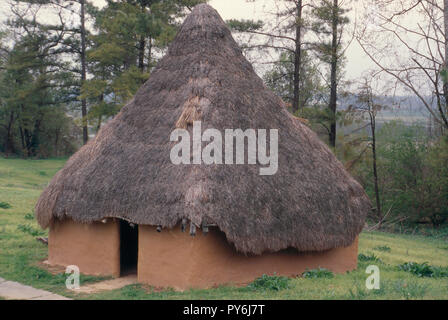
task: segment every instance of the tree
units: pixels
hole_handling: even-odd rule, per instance
[[[18,0],[11,8],[14,18],[7,22],[10,32],[10,38],[2,44],[1,48],[3,64],[0,80],[0,97],[1,101],[0,122],[6,130],[2,149],[7,153],[21,153],[27,156],[35,156],[39,154],[41,145],[46,143],[42,138],[47,122],[54,116],[66,115],[60,106],[65,102],[72,100],[74,83],[70,73],[65,70],[68,66],[60,57],[67,51],[61,45],[66,35],[64,29],[57,25],[39,23],[36,15],[39,10],[34,10],[34,3],[22,6]],[[20,141],[21,149],[16,146],[16,140]]]
[[[382,208],[380,198],[379,183],[377,163],[377,154],[376,131],[377,127],[376,122],[378,112],[386,107],[375,100],[379,99],[373,94],[372,81],[376,81],[374,77],[365,77],[358,91],[356,104],[349,106],[346,114],[353,119],[358,119],[363,122],[367,119],[368,126],[370,127],[370,137],[367,141],[367,144],[361,152],[357,159],[361,158],[367,148],[371,148],[373,180],[376,208],[375,210],[379,228],[384,219],[382,212]],[[357,142],[364,141],[356,139]]]
[[[86,55],[88,44],[88,39],[89,33],[86,26],[87,14],[87,7],[93,7],[87,0],[73,0],[69,1],[59,0],[15,0],[15,2],[44,8],[56,15],[59,19],[59,25],[54,27],[64,32],[64,37],[57,45],[66,53],[78,56],[71,60],[72,64],[69,68],[72,73],[78,77],[78,94],[77,98],[80,100],[81,108],[81,124],[83,132],[83,144],[87,143],[88,139],[88,128],[87,115],[88,111],[87,100],[79,95],[82,87],[87,79],[88,70],[87,69],[87,59]],[[38,18],[36,14],[36,22]]]
[[[91,46],[87,52],[87,60],[89,64],[89,69],[93,77],[86,81],[81,91],[81,98],[86,99],[90,106],[87,118],[90,122],[95,122],[96,130],[99,130],[103,119],[115,115],[125,103],[129,100],[144,81],[148,78],[148,74],[142,70],[140,35],[138,22],[141,18],[141,9],[135,5],[127,2],[114,2],[110,1],[107,6],[91,13],[95,18],[95,35],[90,35]]]
[[[294,55],[290,53],[282,53],[278,62],[274,63],[271,69],[264,74],[263,79],[267,86],[272,90],[286,102],[288,106],[292,106],[294,99],[294,79],[295,69]],[[313,62],[312,57],[307,51],[302,51],[302,58],[300,74],[307,75],[300,78],[300,83],[301,93],[299,96],[299,104],[301,107],[301,115],[306,114],[305,109],[315,109],[318,104],[322,103],[323,94],[324,95],[319,72]]]
[[[87,39],[86,41],[87,34],[86,36],[85,13],[86,12],[85,5],[85,0],[79,0],[80,8],[80,27],[81,48],[80,52],[81,68],[81,87],[84,85],[87,78],[87,70],[86,53]],[[83,135],[83,143],[86,144],[88,140],[88,136],[87,113],[87,102],[85,98],[81,98],[82,121]]]
[[[88,121],[94,121],[98,131],[103,120],[116,114],[124,104],[130,100],[142,83],[148,79],[151,69],[155,63],[157,53],[162,53],[176,33],[179,20],[191,6],[204,1],[200,0],[125,0],[113,1],[109,0],[106,6],[99,10],[92,9],[90,13],[95,19],[95,34],[90,36],[91,46],[87,52],[89,69],[93,77],[85,83],[82,89],[81,98],[87,99],[90,105],[88,116]]]
[[[243,32],[261,37],[263,41],[255,39],[252,44],[244,46],[245,49],[268,49],[281,52],[280,57],[285,54],[291,57],[293,62],[292,85],[293,96],[292,101],[292,112],[297,114],[303,106],[300,103],[302,99],[300,96],[303,91],[300,86],[304,80],[302,79],[308,75],[301,74],[304,48],[305,44],[303,40],[307,25],[304,16],[304,10],[311,5],[305,0],[277,0],[277,6],[278,10],[275,14],[276,23],[270,26],[265,24],[261,21],[241,20],[229,20],[228,23],[232,30],[239,32]],[[274,63],[282,63],[282,59],[274,61]]]
[[[330,69],[329,84],[330,94],[328,107],[330,116],[329,142],[332,147],[336,147],[336,124],[338,88],[340,71],[342,66],[343,56],[345,51],[342,46],[342,43],[345,27],[349,22],[348,18],[345,15],[348,10],[343,8],[344,1],[336,0],[321,0],[314,7],[312,11],[314,20],[312,29],[319,40],[315,47],[317,53],[320,59],[329,65]]]
[[[186,9],[191,10],[192,7],[200,3],[207,2],[207,0],[122,0],[120,1],[131,5],[138,9],[136,24],[136,29],[138,37],[138,67],[142,73],[145,71],[146,66],[150,66],[152,50],[155,40],[157,46],[161,47],[165,46],[171,41],[175,34],[177,25],[176,20],[184,15]],[[148,64],[145,65],[145,51],[148,46]],[[110,7],[111,2],[108,3]]]
[[[364,21],[370,21],[357,35],[357,41],[365,52],[381,71],[396,81],[397,86],[417,96],[436,122],[441,126],[448,130],[448,112],[447,108],[448,94],[448,73],[447,69],[448,53],[448,0],[402,0],[392,1],[383,0],[370,3]]]
[[[79,25],[68,28],[72,31],[72,35],[76,36],[80,39],[71,39],[64,42],[64,45],[73,53],[79,55],[79,60],[80,68],[78,72],[80,78],[79,87],[80,92],[87,79],[87,47],[88,43],[87,38],[89,33],[86,27],[86,15],[87,9],[85,8],[89,5],[86,0],[73,0],[67,3],[61,0],[39,0],[42,2],[55,6],[64,11],[68,11],[71,16],[77,16],[79,19]],[[79,96],[81,103],[81,113],[82,119],[81,119],[83,135],[83,144],[87,143],[89,137],[87,116],[88,110],[87,101],[85,97]],[[73,5],[75,1],[79,5],[77,10]]]

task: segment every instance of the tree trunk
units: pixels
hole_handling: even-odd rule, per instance
[[[85,84],[86,78],[86,39],[85,16],[85,0],[80,0],[81,8],[80,16],[81,18],[81,58],[81,86]],[[87,102],[85,98],[81,100],[82,117],[83,139],[83,144],[86,144],[88,140],[88,136],[87,113]]]
[[[25,151],[26,148],[25,143],[24,134],[23,130],[21,126],[19,126],[19,128],[21,139],[22,150]]]
[[[444,0],[444,19],[445,49],[444,47],[445,52],[444,53],[445,57],[444,66],[448,73],[448,0]],[[448,120],[446,116],[447,112],[448,114],[448,109],[447,105],[448,101],[448,82],[445,82],[443,86],[445,105],[445,109],[439,110],[441,114],[441,117],[446,128],[448,129]]]
[[[148,42],[148,55],[147,59],[149,68],[151,68],[152,64],[151,66],[152,60],[152,39],[153,38],[149,37]]]
[[[372,155],[373,165],[374,185],[374,189],[376,201],[376,211],[380,227],[383,219],[380,200],[378,181],[377,166],[376,144],[376,124],[375,115],[371,114],[370,115],[371,120],[372,142]]]
[[[15,151],[12,133],[12,127],[14,120],[14,114],[12,111],[10,114],[10,118],[8,122],[7,129],[6,141],[5,146],[5,153],[7,157],[10,153],[15,153]]]
[[[140,36],[138,48],[138,68],[143,74],[145,67],[144,61],[145,57],[146,41],[144,34],[140,35]],[[144,14],[145,14],[146,9],[146,5],[145,2],[140,2],[141,8],[141,13]]]
[[[101,127],[102,119],[102,114],[99,114],[97,121],[96,133],[98,134],[99,131]],[[101,104],[104,100],[104,94],[101,94],[100,97],[100,102]]]
[[[31,137],[30,144],[30,151],[32,156],[37,156],[39,148],[40,142],[40,130],[41,120],[36,120],[35,122],[33,131]]]
[[[141,72],[144,72],[145,65],[144,64],[145,51],[146,43],[144,35],[140,36],[139,45],[139,52],[138,63],[138,67]]]
[[[302,24],[302,11],[303,7],[302,4],[302,0],[298,0],[297,4],[296,29],[295,41],[294,62],[294,66],[293,89],[294,93],[292,109],[293,113],[299,112],[300,102],[300,81],[301,59],[301,46]]]
[[[55,132],[54,150],[54,154],[57,158],[59,155],[59,143],[60,131],[62,130],[57,129]]]
[[[32,155],[32,151],[31,150],[32,146],[31,139],[32,135],[29,130],[25,128],[24,130],[25,148],[26,153],[26,157],[30,157]]]
[[[337,98],[337,78],[338,50],[338,18],[339,14],[338,9],[338,0],[333,0],[332,21],[332,33],[331,56],[331,60],[330,93],[330,97],[329,108],[331,112],[332,117],[330,125],[330,129],[329,140],[331,146],[336,148],[336,120]]]

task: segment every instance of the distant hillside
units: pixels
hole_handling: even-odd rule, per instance
[[[394,97],[380,96],[376,98],[376,102],[386,106],[386,108],[380,112],[377,117],[377,122],[387,122],[393,120],[400,120],[406,123],[419,123],[426,124],[430,118],[430,113],[420,99],[414,96],[398,96]],[[346,110],[351,105],[355,105],[358,103],[356,97],[352,95],[345,97],[340,97],[338,107],[339,110]],[[436,106],[434,102],[433,107],[435,110]]]

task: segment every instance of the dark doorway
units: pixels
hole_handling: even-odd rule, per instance
[[[138,248],[138,226],[131,224],[124,220],[120,220],[120,272],[121,276],[126,275],[133,274],[137,274]]]

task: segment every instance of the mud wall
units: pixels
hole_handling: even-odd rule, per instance
[[[50,227],[49,238],[49,255],[48,260],[50,264],[66,266],[69,265],[77,265],[80,269],[81,273],[93,275],[105,275],[120,276],[120,244],[119,223],[109,218],[107,223],[98,222],[91,224],[81,224],[68,220],[54,222]]]
[[[246,256],[235,251],[232,245],[227,242],[224,233],[212,228],[206,236],[199,231],[195,237],[191,237],[188,232],[182,233],[179,226],[171,230],[164,229],[159,233],[152,226],[139,226],[139,247],[138,280],[157,287],[170,287],[181,290],[191,288],[207,288],[223,284],[231,284],[238,285],[247,284],[263,274],[293,276],[301,275],[305,270],[320,267],[327,268],[339,274],[357,268],[358,239],[350,247],[333,249],[325,252],[305,253],[299,253],[295,250],[286,250],[275,253],[268,253],[258,256]]]

